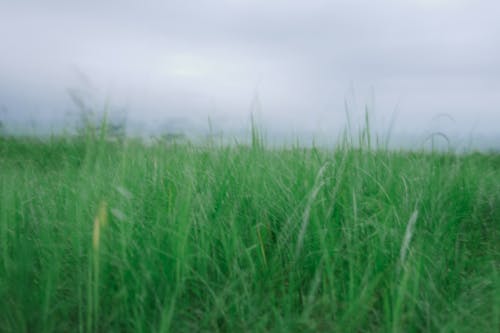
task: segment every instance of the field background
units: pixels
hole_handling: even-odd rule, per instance
[[[109,143],[104,133],[76,138],[54,138],[43,140],[16,138],[0,138],[0,332],[201,332],[286,332],[494,332],[500,330],[500,156],[496,154],[424,151],[392,151],[371,145],[366,138],[358,146],[345,139],[333,150],[295,146],[267,148],[256,132],[250,145],[220,145],[208,139],[203,145],[160,141],[149,145],[130,139]]]

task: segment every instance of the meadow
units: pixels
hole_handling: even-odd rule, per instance
[[[147,145],[135,139],[110,142],[104,133],[79,137],[55,137],[44,139],[5,137],[0,139],[0,332],[497,332],[500,328],[500,155],[474,152],[458,154],[453,152],[388,150],[364,140],[359,146],[344,138],[332,149],[293,145],[269,148],[255,132],[251,144],[219,144],[211,139],[201,144],[161,141]]]

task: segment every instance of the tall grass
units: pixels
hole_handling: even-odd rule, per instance
[[[300,147],[266,148],[261,136],[255,131],[251,146],[237,145],[156,143],[148,146],[133,140],[111,143],[102,134],[79,139],[53,138],[46,143],[30,139],[0,139],[0,332],[195,332],[284,331],[307,332],[495,332],[500,326],[500,156],[475,153],[456,155],[452,153],[391,151],[374,147],[363,132],[359,148],[345,141],[333,150]]]

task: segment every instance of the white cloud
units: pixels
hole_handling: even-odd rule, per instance
[[[270,127],[324,128],[342,121],[344,100],[352,85],[356,87],[359,105],[370,100],[370,90],[375,89],[378,118],[388,119],[398,103],[402,109],[398,127],[422,132],[436,113],[452,114],[461,130],[468,131],[472,122],[477,123],[476,132],[499,132],[494,123],[500,120],[498,89],[500,85],[500,46],[497,41],[500,30],[495,14],[500,8],[496,1],[393,0],[377,1],[358,0],[348,1],[251,1],[222,0],[218,1],[122,1],[70,3],[59,1],[13,3],[0,3],[0,89],[0,103],[7,104],[21,117],[30,107],[64,113],[69,104],[64,89],[78,83],[74,76],[75,67],[88,76],[97,93],[111,95],[117,104],[128,106],[131,118],[157,121],[162,118],[181,117],[204,121],[209,113],[229,122],[245,120],[253,97],[257,92],[263,105],[263,118],[271,122]]]

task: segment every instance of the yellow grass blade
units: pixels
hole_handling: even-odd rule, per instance
[[[95,251],[99,251],[101,229],[107,225],[107,204],[105,201],[101,201],[98,211],[94,219],[93,234],[93,247]]]

